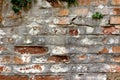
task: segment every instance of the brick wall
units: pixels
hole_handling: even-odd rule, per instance
[[[77,7],[73,6],[69,8],[66,7],[65,3],[55,3],[53,8],[49,2],[44,0],[40,0],[36,3],[33,3],[33,7],[27,13],[23,11],[21,13],[17,14],[14,13],[11,8],[10,0],[0,0],[0,23],[1,21],[0,33],[0,80],[120,80],[120,44],[119,46],[120,40],[120,0],[79,0],[79,6]],[[104,15],[103,19],[98,20],[92,19],[92,15],[96,12],[100,12]]]

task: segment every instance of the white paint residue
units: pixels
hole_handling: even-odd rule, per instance
[[[103,9],[104,7],[104,5],[99,5],[98,7],[99,9]]]
[[[39,73],[43,71],[44,70],[44,66],[41,66],[42,70],[41,70],[38,68],[34,68],[35,65],[26,65],[28,66],[23,66],[21,67],[15,66],[14,69],[19,72],[24,73]]]
[[[56,19],[56,18],[52,21],[56,24],[60,23],[59,22],[59,19]]]
[[[31,28],[33,27],[38,26],[40,26],[35,22],[33,22],[30,24],[26,26]]]
[[[90,44],[95,44],[96,42],[91,40],[87,38],[85,38],[80,41],[84,44],[85,44],[92,45]]]
[[[32,41],[31,39],[25,39],[24,42],[25,43],[29,44],[33,42]]]
[[[0,35],[5,35],[6,33],[2,30],[0,30]]]
[[[95,29],[91,27],[87,27],[86,29],[86,33],[92,33],[94,30]]]
[[[31,61],[30,60],[31,56],[28,54],[23,54],[22,57],[23,62],[27,63]]]
[[[58,54],[63,54],[68,53],[68,50],[64,47],[60,47],[59,46],[55,47],[52,51],[52,53],[57,55]]]
[[[36,59],[32,62],[35,63],[43,63],[47,62],[47,58],[43,57],[39,57],[41,58],[34,58]]]
[[[53,66],[49,69],[53,72],[64,72],[68,71],[68,67],[61,67],[64,65],[58,64],[54,64],[56,65],[51,65]]]
[[[37,35],[39,33],[39,29],[37,27],[35,30],[34,26],[32,29],[31,27],[31,31],[30,29],[29,34],[33,35]]]

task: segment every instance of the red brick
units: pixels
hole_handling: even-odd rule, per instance
[[[23,54],[44,54],[48,52],[48,48],[47,47],[39,46],[15,46],[14,49],[16,52]]]
[[[88,14],[89,10],[86,8],[78,8],[74,10],[74,14],[76,14],[78,16],[86,16]]]
[[[120,73],[119,72],[117,73],[107,73],[107,80],[120,80]]]
[[[119,57],[115,57],[111,58],[112,62],[120,62],[120,55]]]
[[[120,0],[112,0],[112,3],[110,4],[115,5],[120,5]]]
[[[79,4],[82,5],[90,5],[92,0],[78,0]]]
[[[69,62],[70,60],[71,59],[67,56],[62,56],[55,55],[51,56],[48,58],[48,62],[57,62],[55,63],[60,62]]]
[[[44,70],[44,66],[39,64],[34,64],[30,65],[17,66],[14,67],[14,70],[21,73],[39,73],[43,71]]]
[[[73,36],[77,36],[79,33],[78,29],[70,29],[69,32],[69,34]]]
[[[7,66],[1,65],[0,66],[0,73],[9,73],[11,70],[11,68]]]
[[[120,46],[113,46],[112,49],[113,53],[120,53]]]
[[[34,80],[64,80],[64,77],[59,75],[52,76],[50,75],[41,76],[40,74],[40,76],[38,75],[34,77]]]
[[[0,14],[0,22],[1,24],[3,17],[2,19],[2,14]]]
[[[7,49],[7,48],[3,46],[0,46],[0,51],[8,50]]]
[[[109,50],[106,48],[104,48],[98,52],[100,54],[109,53]]]
[[[62,3],[56,0],[57,1],[54,1],[46,0],[49,1],[52,6],[55,7],[62,7],[63,6]]]
[[[114,64],[110,64],[109,67],[109,72],[120,72],[120,65]]]
[[[114,8],[113,10],[113,14],[116,15],[120,15],[120,8]]]
[[[62,9],[58,12],[58,16],[68,16],[69,14],[69,10],[67,9]]]
[[[101,4],[107,4],[108,2],[108,0],[99,0],[97,1]]]
[[[78,58],[79,61],[87,59],[87,56],[85,55],[80,55]]]
[[[0,23],[1,23],[3,18],[2,17],[2,8],[3,0],[0,0]]]
[[[0,63],[5,64],[9,64],[13,61],[11,61],[11,57],[9,56],[2,56],[0,59]]]
[[[120,24],[120,17],[118,16],[112,16],[110,19],[110,24]]]
[[[108,0],[92,0],[92,3],[94,3],[94,5],[106,4],[108,3]]]
[[[16,64],[26,64],[30,62],[30,56],[26,56],[28,55],[24,56],[14,56],[13,59],[13,63]]]
[[[0,80],[29,80],[28,76],[15,75],[0,75]]]
[[[56,18],[53,20],[54,24],[65,25],[70,24],[70,19],[67,17],[60,17],[62,18],[58,17],[60,18]]]
[[[104,26],[103,29],[102,33],[103,32],[105,34],[112,34],[118,29],[114,27],[116,26]]]

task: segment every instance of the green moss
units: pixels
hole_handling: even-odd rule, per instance
[[[76,0],[66,0],[67,4],[68,2],[68,7],[73,6],[71,5],[78,6],[78,1]]]
[[[103,14],[99,12],[97,12],[93,14],[92,17],[94,19],[102,19],[103,18]]]
[[[46,0],[49,2],[53,2],[51,3],[59,1],[64,1],[68,3],[68,7],[73,6],[71,5],[78,6],[78,0]]]
[[[28,4],[32,3],[32,0],[11,0],[11,2],[13,6],[12,8],[15,13],[21,12],[19,11],[23,8],[25,8],[29,5]]]

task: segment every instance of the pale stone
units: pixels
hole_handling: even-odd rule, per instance
[[[60,47],[58,46],[54,48],[53,47],[52,54],[60,55],[68,53],[68,50],[64,47]]]
[[[103,9],[104,7],[104,5],[99,5],[98,7],[99,9]]]
[[[0,35],[5,35],[6,33],[2,30],[0,30]]]
[[[54,64],[56,65],[51,65],[53,66],[49,69],[53,72],[64,72],[68,71],[68,67],[64,66],[66,65],[58,64]]]
[[[86,27],[86,33],[92,33],[94,30],[94,28],[90,27]]]
[[[44,0],[38,0],[37,5],[41,8],[51,8],[52,7],[49,2],[48,2]]]
[[[91,40],[87,38],[85,38],[80,41],[84,44],[90,45],[95,44],[96,44],[96,42]]]
[[[40,32],[39,29],[35,28],[37,29],[32,28],[29,32],[29,34],[34,35],[36,35]]]
[[[30,39],[26,39],[25,38],[24,43],[28,44],[32,43],[32,40]]]

